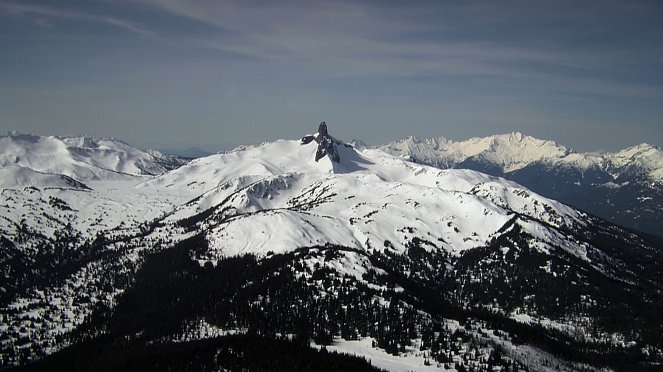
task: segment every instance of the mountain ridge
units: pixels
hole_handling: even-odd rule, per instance
[[[466,140],[454,141],[441,137],[426,138],[422,139],[412,136],[382,145],[374,146],[392,154],[406,157],[411,156],[415,159],[436,159],[442,164],[448,164],[454,166],[474,157],[479,157],[491,161],[500,167],[502,172],[507,173],[512,172],[534,162],[543,162],[555,165],[569,164],[582,168],[588,168],[592,166],[607,167],[623,167],[635,164],[651,172],[650,177],[657,182],[663,182],[661,171],[663,167],[663,152],[659,147],[644,143],[633,146],[614,152],[601,151],[587,152],[580,152],[570,149],[551,140],[544,140],[525,135],[519,132],[506,133],[484,137],[474,137]],[[579,161],[581,158],[587,162]]]
[[[551,141],[541,140],[517,132],[455,142],[443,138],[421,139],[411,137],[376,147],[388,153],[406,158],[415,162],[434,166],[442,169],[453,168],[472,169],[512,180],[548,197],[561,201],[629,228],[661,236],[663,229],[663,152],[659,147],[646,144],[637,145],[615,152],[595,152],[579,153]]]
[[[460,205],[452,202],[443,207],[438,198],[450,201],[463,195],[474,195],[506,208],[559,225],[561,221],[571,226],[579,217],[570,208],[543,198],[517,185],[486,177],[480,173],[456,170],[442,171],[427,167],[415,168],[397,158],[383,157],[377,152],[369,150],[359,153],[348,147],[339,147],[341,162],[335,163],[325,158],[318,162],[313,161],[315,146],[282,140],[253,147],[249,147],[197,160],[172,172],[143,183],[139,187],[160,186],[156,189],[165,192],[169,188],[194,191],[199,197],[194,204],[179,209],[171,218],[176,219],[190,218],[192,214],[214,207],[218,210],[210,218],[223,220],[222,231],[214,232],[214,236],[232,235],[232,244],[223,239],[225,250],[232,250],[231,246],[236,244],[242,247],[261,246],[265,243],[250,240],[244,243],[244,237],[254,237],[247,231],[258,230],[267,235],[278,235],[276,231],[295,231],[303,229],[295,227],[304,219],[312,229],[304,231],[312,240],[307,244],[320,244],[327,242],[350,247],[361,247],[368,242],[373,245],[380,245],[386,240],[395,241],[397,236],[368,233],[357,222],[381,224],[392,227],[396,224],[406,227],[409,215],[402,211],[404,220],[398,223],[389,219],[397,214],[379,212],[404,195],[430,195],[426,202],[417,202],[423,210],[426,205],[432,215],[435,208],[453,210],[457,217],[467,214]],[[336,198],[335,195],[346,195],[348,190],[365,188],[365,185],[374,185],[369,194],[356,195],[365,202],[356,211],[350,199]],[[259,229],[244,224],[234,215],[260,212],[263,220]],[[507,221],[507,212],[482,210],[483,206],[475,205],[480,214],[502,213],[506,216],[494,226],[494,232]],[[476,223],[471,218],[440,229],[462,228],[456,224],[469,224],[465,230],[477,231]],[[311,216],[308,205],[318,207],[326,204],[330,209]],[[452,243],[458,248],[476,239],[468,235]],[[523,207],[533,200],[545,207],[540,210]],[[297,246],[296,240],[285,240],[283,247]],[[224,169],[222,173],[210,174],[209,170]],[[276,244],[272,239],[263,240],[272,246]],[[316,238],[321,231],[326,231],[328,235]],[[425,225],[438,224],[426,219]],[[470,198],[464,202],[471,205],[474,201]],[[207,226],[200,229],[207,230],[215,228]],[[293,169],[292,162],[297,162],[297,167]],[[371,216],[364,222],[364,215]],[[398,194],[393,194],[392,190],[399,190]],[[284,250],[271,249],[277,253]],[[238,253],[244,250],[236,247]]]
[[[139,174],[85,180],[89,188],[51,187],[58,177],[30,186],[19,183],[0,188],[6,203],[0,204],[0,289],[0,367],[23,365],[46,355],[91,350],[105,344],[111,350],[205,340],[226,347],[216,336],[258,335],[273,339],[285,335],[308,346],[312,343],[347,350],[370,350],[394,370],[426,370],[429,366],[490,370],[496,366],[541,370],[599,370],[604,364],[617,369],[623,363],[633,368],[660,364],[663,356],[662,328],[655,315],[661,307],[663,252],[640,236],[557,201],[545,197],[513,181],[468,169],[441,169],[411,162],[378,149],[359,149],[337,143],[339,163],[325,156],[316,161],[317,143],[301,144],[300,140],[277,140],[196,159],[158,176]],[[214,368],[225,365],[211,359]]]
[[[163,154],[155,150],[140,150],[122,141],[112,138],[103,138],[88,136],[71,137],[51,136],[40,136],[15,132],[10,132],[0,137],[0,167],[15,165],[31,169],[38,172],[64,175],[82,182],[93,179],[120,178],[124,175],[154,175],[163,173],[186,163],[184,159],[175,156]]]

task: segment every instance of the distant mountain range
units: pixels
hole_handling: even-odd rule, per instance
[[[0,167],[4,168],[8,167],[28,169],[35,172],[63,175],[79,181],[121,178],[127,175],[158,175],[186,164],[186,160],[174,155],[167,155],[155,150],[140,150],[116,139],[97,138],[88,136],[74,137],[40,136],[13,132],[0,137]]]
[[[160,152],[166,154],[170,154],[185,158],[196,158],[208,156],[214,153],[197,147],[188,147],[190,148],[180,149],[171,148],[167,149],[159,149]]]
[[[605,152],[579,153],[551,141],[541,140],[518,133],[512,133],[481,138],[474,138],[463,141],[451,141],[441,137],[426,139],[411,137],[380,146],[381,150],[415,162],[442,168],[471,169],[512,180],[546,196],[576,207],[626,227],[651,234],[663,236],[663,150],[645,143],[613,153]]]
[[[604,369],[629,370],[659,368],[663,362],[663,296],[663,251],[660,239],[643,236],[539,194],[515,182],[469,169],[443,169],[414,163],[379,149],[358,149],[333,139],[340,161],[316,157],[318,143],[280,140],[187,161],[133,148],[120,141],[89,138],[40,137],[14,134],[0,138],[0,369],[37,370],[311,370],[384,369],[394,371],[462,370],[595,371]],[[535,140],[517,134],[495,137],[473,155],[501,161],[507,174],[527,168],[538,155],[527,143]],[[508,150],[495,143],[503,140],[521,144],[521,150]],[[560,148],[542,140],[541,153],[552,154]],[[422,144],[420,152],[437,159],[442,157]],[[427,141],[407,140],[414,148]],[[335,351],[360,357],[340,356]]]

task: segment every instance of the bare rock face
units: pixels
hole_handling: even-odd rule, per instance
[[[320,123],[317,134],[311,135],[306,135],[301,140],[301,144],[304,145],[309,143],[315,140],[318,144],[318,148],[316,152],[315,159],[316,162],[325,156],[328,156],[333,162],[340,163],[340,158],[336,146],[336,140],[328,134],[327,124],[324,121]]]

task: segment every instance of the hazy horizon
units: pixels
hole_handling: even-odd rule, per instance
[[[150,149],[159,151],[170,154],[188,156],[192,153],[201,153],[212,154],[236,148],[242,146],[258,145],[265,142],[271,142],[277,140],[297,140],[301,137],[285,138],[276,138],[261,140],[249,143],[207,143],[193,144],[181,146],[146,142],[144,143],[134,141],[116,136],[97,136],[89,133],[69,134],[57,134],[31,133],[15,130],[11,130],[6,133],[26,134],[42,136],[73,137],[90,136],[96,138],[111,139],[115,139],[126,143],[137,148],[145,150]],[[422,137],[415,134],[411,134],[405,137],[397,138],[384,142],[369,142],[359,138],[338,138],[347,142],[358,140],[369,146],[377,146],[404,139],[413,136],[420,139],[440,138],[441,137],[456,142],[460,142],[474,138],[479,138],[497,135],[507,135],[515,132],[503,133],[496,133],[484,136],[476,136],[464,138],[451,138],[443,136]],[[541,140],[551,140],[562,146],[580,153],[605,152],[614,152],[643,144],[654,146],[660,149],[660,145],[648,142],[642,142],[611,149],[600,148],[592,149],[579,149],[549,138],[543,138],[532,136],[526,133],[518,132],[524,135],[532,137]]]

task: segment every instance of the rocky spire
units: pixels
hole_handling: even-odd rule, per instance
[[[310,135],[304,136],[301,140],[302,145],[308,144],[314,140],[318,143],[318,147],[316,152],[315,159],[316,162],[325,156],[328,156],[333,162],[340,163],[340,158],[336,146],[336,140],[328,134],[327,124],[324,121],[319,124],[318,132],[314,135]]]

